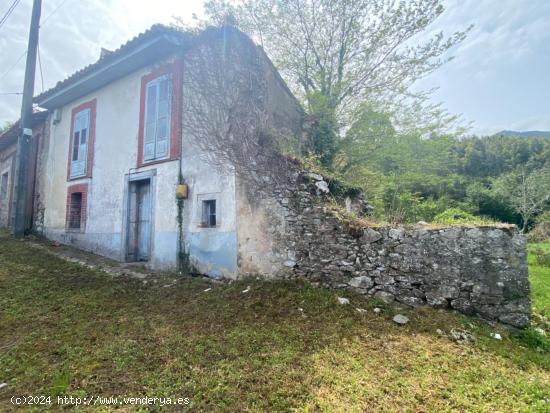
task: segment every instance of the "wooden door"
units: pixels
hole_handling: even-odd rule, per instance
[[[129,191],[128,218],[128,234],[127,261],[145,261],[149,260],[150,243],[151,233],[151,206],[150,179],[130,182]]]

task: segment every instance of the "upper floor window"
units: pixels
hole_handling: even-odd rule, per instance
[[[137,167],[140,167],[149,163],[176,160],[179,156],[181,149],[181,113],[182,73],[181,60],[177,59],[172,62],[156,68],[141,78],[140,105],[138,140]]]
[[[90,123],[90,109],[85,109],[75,114],[73,121],[72,150],[71,153],[71,162],[70,177],[72,178],[86,175],[88,146]]]
[[[154,160],[168,158],[170,150],[170,141],[171,129],[170,131],[172,82],[171,77],[168,73],[150,81],[146,84],[145,101],[145,112],[143,142],[143,162]]]
[[[84,103],[76,107],[72,110],[70,143],[69,149],[68,180],[84,177],[91,177],[95,128],[96,99]]]

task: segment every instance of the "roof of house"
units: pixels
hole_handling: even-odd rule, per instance
[[[199,32],[188,32],[160,24],[156,24],[149,29],[130,40],[115,50],[102,54],[99,60],[74,73],[64,80],[59,82],[52,88],[35,97],[33,101],[41,107],[52,110],[86,95],[99,88],[142,67],[146,66],[178,50],[186,49],[226,32],[229,28],[247,39],[253,44],[252,40],[248,36],[232,26],[209,27]],[[296,100],[298,107],[302,108],[263,49],[258,47],[261,54],[273,70],[276,78],[289,95]]]
[[[193,38],[193,34],[163,25],[157,24],[127,42],[113,52],[103,54],[99,60],[74,73],[64,80],[59,82],[52,88],[35,97],[34,101],[40,106],[49,109],[53,109],[84,95],[108,83],[173,52]]]
[[[0,135],[0,151],[16,143],[19,133],[19,128],[20,120],[18,120],[5,131]],[[48,111],[37,111],[33,113],[33,118],[32,127],[34,127],[45,121],[48,115]]]

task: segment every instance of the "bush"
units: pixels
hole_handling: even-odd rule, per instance
[[[432,222],[438,224],[448,225],[459,224],[474,224],[478,225],[483,224],[489,224],[493,221],[486,220],[475,216],[458,208],[450,208],[434,217]]]
[[[535,227],[529,232],[528,237],[529,242],[537,243],[550,242],[550,212],[546,212],[537,217],[537,218]]]
[[[546,267],[550,267],[550,251],[545,251],[541,248],[537,248],[533,250],[533,253],[535,257],[536,263],[540,266]]]
[[[524,344],[533,349],[539,349],[546,352],[550,351],[550,339],[547,338],[533,327],[529,327],[520,332],[519,338]]]

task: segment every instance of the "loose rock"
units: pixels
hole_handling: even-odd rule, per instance
[[[342,297],[338,297],[337,299],[340,305],[346,305],[350,304],[350,300],[347,298]]]
[[[393,321],[398,324],[401,325],[407,324],[409,322],[409,318],[403,315],[399,314],[398,314],[393,317]]]

